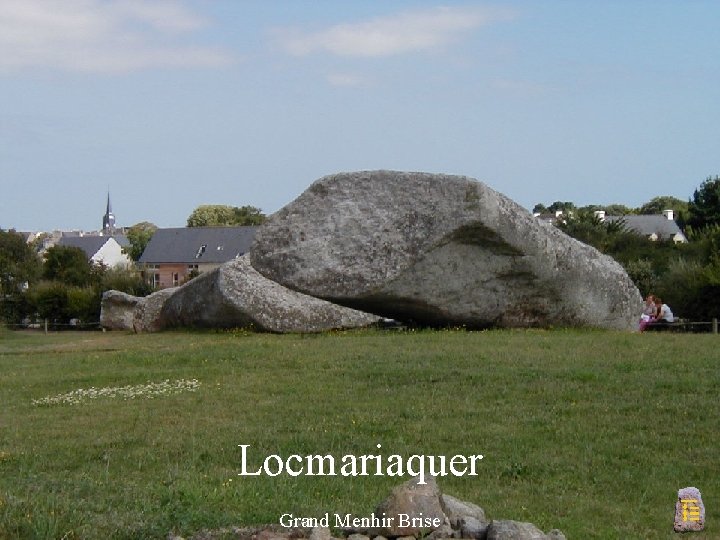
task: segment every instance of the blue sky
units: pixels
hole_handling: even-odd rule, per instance
[[[720,1],[561,1],[435,2],[427,1],[57,0],[1,0],[0,5],[0,227],[33,230],[100,228],[108,186],[119,225],[150,221],[162,227],[182,226],[197,204],[256,205],[270,214],[292,200],[317,178],[343,170],[388,169],[457,173],[475,177],[530,209],[536,202],[619,203],[636,206],[660,194],[687,199],[706,177],[720,174]]]

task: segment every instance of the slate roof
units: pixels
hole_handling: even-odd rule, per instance
[[[83,250],[86,254],[88,259],[95,255],[105,244],[110,238],[113,238],[123,247],[130,245],[126,237],[121,235],[111,236],[97,236],[93,235],[89,236],[67,236],[63,235],[57,243],[57,245],[72,247],[77,247]]]
[[[19,235],[24,239],[26,243],[28,243],[33,240],[36,236],[34,232],[18,231],[13,231],[12,229],[7,231],[8,232],[14,232]]]
[[[191,264],[210,263],[224,263],[248,252],[251,246],[258,227],[252,226],[239,226],[235,227],[191,227],[158,229],[151,238],[138,262],[146,264],[175,263]]]
[[[611,222],[620,220],[624,220],[626,228],[642,235],[649,236],[656,234],[658,238],[666,240],[671,239],[677,234],[682,232],[674,220],[667,219],[666,215],[627,215],[625,216],[606,216],[605,221]]]

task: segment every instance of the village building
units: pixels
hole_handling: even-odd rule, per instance
[[[215,269],[221,265],[249,252],[258,227],[254,226],[235,226],[233,227],[190,227],[158,229],[151,238],[138,262],[149,283],[156,288],[164,288],[181,285],[195,275]]]
[[[664,210],[662,214],[642,215],[605,216],[604,212],[600,212],[596,213],[601,220],[609,222],[617,222],[621,221],[627,229],[647,238],[652,241],[672,241],[675,243],[687,243],[688,241],[686,237],[677,224],[674,219],[674,211],[670,209]]]

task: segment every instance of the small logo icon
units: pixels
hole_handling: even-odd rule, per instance
[[[698,499],[680,499],[682,510],[682,517],[683,521],[700,521],[700,508],[698,504]]]

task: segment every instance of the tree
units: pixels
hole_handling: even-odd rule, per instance
[[[234,213],[231,206],[223,205],[200,205],[190,215],[187,220],[187,227],[217,226],[224,226],[232,224],[234,217]]]
[[[134,268],[116,267],[107,269],[104,271],[99,283],[99,289],[100,293],[110,290],[115,290],[127,293],[136,296],[144,297],[153,292],[150,284],[142,277],[141,272]]]
[[[645,215],[660,214],[665,210],[671,209],[675,211],[678,215],[687,211],[688,207],[688,202],[677,198],[673,196],[657,196],[646,203],[639,208],[638,212]]]
[[[603,252],[605,250],[609,235],[617,233],[617,224],[610,222],[604,222],[589,209],[582,209],[569,215],[566,219],[557,222],[557,226],[567,234]]]
[[[53,246],[47,250],[45,257],[45,261],[43,277],[48,280],[54,280],[62,282],[66,284],[81,287],[89,285],[92,280],[92,268],[84,251],[80,248],[67,246]]]
[[[126,235],[131,245],[123,248],[123,252],[127,254],[133,261],[139,260],[147,245],[157,229],[157,226],[150,222],[144,221],[134,225],[128,230]]]
[[[626,263],[624,267],[629,276],[640,291],[643,298],[652,293],[657,291],[657,287],[658,277],[652,261],[645,259],[636,259]]]
[[[559,210],[565,213],[571,212],[575,210],[575,206],[574,203],[568,201],[564,202],[560,201],[555,201],[548,207],[549,213],[554,213]]]
[[[245,206],[233,208],[237,225],[260,225],[265,221],[266,217],[260,209],[252,206],[247,205]]]
[[[689,217],[686,223],[695,229],[697,229],[712,225],[720,224],[720,176],[709,177],[703,182],[699,188],[694,191],[692,199],[688,206]]]
[[[25,289],[36,281],[42,271],[42,263],[31,246],[27,244],[24,238],[13,231],[7,232],[0,230],[0,319],[13,323],[20,322],[28,308],[25,295]]]
[[[672,307],[674,313],[682,317],[697,321],[707,321],[720,316],[720,261],[714,261],[707,264],[702,264],[698,261],[679,259],[671,262],[670,267],[660,279],[657,290],[662,299]]]
[[[542,203],[536,204],[533,208],[533,213],[549,214],[550,213],[554,214],[558,211],[562,211],[564,214],[571,213],[577,208],[574,203],[567,201],[556,201],[551,204],[547,206]]]
[[[25,285],[31,283],[39,277],[42,269],[41,262],[30,245],[27,244],[22,236],[13,231],[0,231],[0,295],[11,295],[23,289]]]
[[[187,227],[216,226],[229,226],[258,225],[265,221],[266,216],[262,213],[260,209],[252,206],[234,207],[226,205],[199,205],[191,214],[187,220]]]
[[[622,204],[615,203],[607,205],[602,208],[606,213],[606,215],[613,216],[620,216],[633,214],[637,213],[636,209],[628,207]]]

